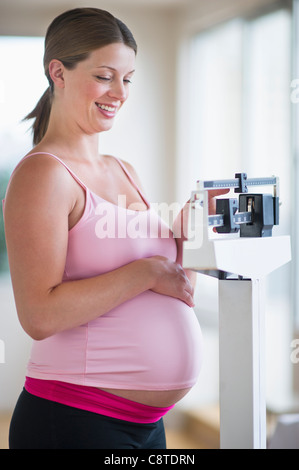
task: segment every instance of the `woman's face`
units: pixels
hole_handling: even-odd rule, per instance
[[[79,62],[73,70],[68,70],[64,68],[63,74],[64,82],[63,92],[64,108],[67,112],[67,115],[78,128],[89,134],[109,130],[112,126],[115,117],[121,107],[128,97],[130,81],[134,72],[135,62],[135,53],[133,49],[121,43],[115,43],[93,51],[86,60]]]

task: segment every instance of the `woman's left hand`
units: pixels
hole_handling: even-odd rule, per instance
[[[177,262],[182,266],[183,250],[183,242],[188,239],[188,222],[190,203],[190,199],[184,206],[174,221],[172,231],[176,240],[177,248]],[[212,190],[208,191],[209,214],[216,214],[216,197],[225,194],[230,191],[227,189],[221,189],[217,190]],[[196,282],[196,272],[186,269],[185,272],[193,288],[195,288]]]
[[[174,235],[176,239],[181,239],[182,241],[187,240],[188,236],[188,222],[190,203],[190,199],[184,206],[176,218],[173,224],[172,230]],[[229,189],[218,189],[216,190],[209,190],[208,193],[209,215],[214,215],[216,212],[216,197],[222,195],[229,193]]]

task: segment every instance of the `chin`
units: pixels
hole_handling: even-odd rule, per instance
[[[113,126],[114,122],[114,119],[111,119],[109,120],[98,122],[92,127],[97,130],[95,131],[97,132],[102,132],[110,130]]]

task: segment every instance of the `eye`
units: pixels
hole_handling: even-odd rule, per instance
[[[100,81],[107,82],[112,80],[113,78],[113,77],[97,76],[95,78]],[[131,84],[133,82],[129,79],[124,79],[123,81],[127,86],[127,84]]]
[[[110,77],[96,76],[97,79],[101,81],[109,81],[111,78]]]

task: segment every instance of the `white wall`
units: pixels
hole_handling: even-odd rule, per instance
[[[114,128],[100,137],[100,152],[111,152],[132,163],[139,173],[147,194],[152,202],[170,202],[174,201],[175,185],[175,98],[175,20],[171,14],[163,11],[155,11],[151,9],[144,12],[135,10],[126,15],[119,12],[119,17],[125,20],[133,32],[138,45],[137,63],[129,100],[125,105]]]

